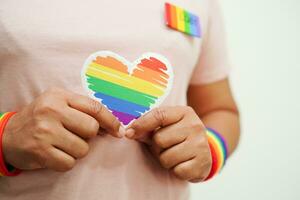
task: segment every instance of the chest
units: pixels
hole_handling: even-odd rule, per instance
[[[89,54],[101,50],[114,51],[132,62],[145,52],[153,52],[161,54],[167,58],[173,65],[175,76],[184,76],[186,81],[191,74],[201,53],[202,38],[205,34],[208,15],[207,0],[174,0],[169,2],[198,15],[200,19],[200,26],[203,33],[201,38],[193,37],[169,28],[165,24],[165,2],[158,0],[145,0],[115,1],[109,0],[88,0],[84,1],[64,0],[41,1],[37,0],[20,1],[16,0],[2,0],[0,4],[0,56],[5,64],[1,68],[10,66],[9,63],[20,60],[20,72],[30,66],[37,74],[39,70],[47,71],[48,76],[63,69],[63,73],[69,73],[69,66],[79,72],[84,60]],[[67,68],[65,62],[70,63]]]

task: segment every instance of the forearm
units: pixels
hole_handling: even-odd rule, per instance
[[[225,139],[227,143],[228,147],[229,155],[234,151],[238,144],[240,133],[240,129],[239,116],[238,111],[232,110],[215,110],[210,112],[209,112],[202,116],[200,116],[201,120],[202,120],[206,127],[209,127],[214,129],[220,133]]]
[[[231,91],[230,86],[228,79],[225,79],[220,81],[205,85],[190,85],[188,92],[188,103],[195,111],[203,122],[204,122],[205,126],[214,129],[222,135],[225,139],[228,146],[228,153],[231,154],[234,150],[238,144],[240,131],[239,114],[238,108],[235,102]]]

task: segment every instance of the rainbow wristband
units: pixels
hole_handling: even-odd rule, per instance
[[[211,170],[208,176],[205,180],[209,180],[211,178],[216,174],[219,173],[225,164],[228,156],[228,150],[226,142],[222,135],[220,134],[216,131],[210,128],[207,128],[206,130],[209,145],[211,153],[212,161],[212,165]]]
[[[4,158],[2,144],[2,140],[5,127],[7,123],[11,116],[12,116],[16,113],[14,112],[8,112],[4,113],[0,113],[0,176],[15,176],[19,174],[20,172],[21,171],[12,167],[8,167],[5,163]]]

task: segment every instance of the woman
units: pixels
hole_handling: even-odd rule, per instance
[[[18,175],[0,177],[0,198],[6,200],[60,199],[64,200],[87,199],[189,199],[188,182],[199,182],[204,181],[216,174],[223,165],[227,156],[233,152],[238,142],[239,130],[239,122],[238,111],[232,96],[228,80],[229,64],[226,50],[224,30],[219,8],[216,0],[169,1],[173,5],[179,6],[199,17],[199,36],[195,37],[167,27],[165,21],[166,11],[164,1],[134,1],[88,0],[84,1],[54,0],[48,2],[33,0],[22,1],[14,0],[2,0],[0,4],[0,54],[1,58],[0,71],[0,111],[2,111],[2,175]],[[125,129],[105,106],[87,97],[81,83],[80,72],[84,61],[90,54],[100,50],[107,50],[115,52],[132,62],[145,52],[153,52],[163,55],[172,63],[174,74],[173,88],[162,105],[136,120]],[[220,143],[214,145],[213,137]],[[17,169],[22,171],[19,175]]]

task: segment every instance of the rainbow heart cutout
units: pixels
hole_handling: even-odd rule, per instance
[[[89,56],[85,63],[81,73],[83,84],[90,97],[100,102],[108,108],[119,120],[125,126],[145,113],[158,106],[164,100],[171,90],[173,81],[173,70],[168,60],[159,54],[153,53],[145,53],[138,59],[132,63],[115,53],[108,51],[100,51]]]

